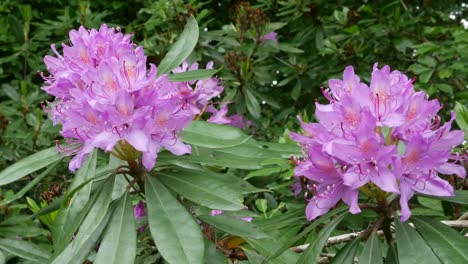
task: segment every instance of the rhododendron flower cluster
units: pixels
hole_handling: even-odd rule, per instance
[[[360,190],[365,194],[383,203],[390,193],[400,194],[401,221],[407,220],[411,214],[408,204],[409,199],[416,193],[420,193],[437,196],[454,196],[454,189],[447,181],[440,177],[439,173],[449,175],[455,174],[464,179],[466,172],[464,167],[458,164],[464,157],[453,152],[453,148],[463,142],[464,135],[460,130],[450,131],[455,115],[452,111],[450,121],[441,126],[440,119],[437,114],[442,107],[436,99],[430,101],[424,91],[416,92],[413,88],[413,81],[399,71],[391,71],[388,65],[380,69],[374,64],[370,86],[362,82],[351,66],[345,69],[342,80],[333,79],[329,81],[329,89],[322,91],[330,104],[316,103],[315,114],[319,123],[305,123],[300,120],[304,134],[291,133],[291,138],[302,146],[305,158],[297,162],[295,175],[298,179],[296,186],[296,194],[303,188],[311,195],[306,210],[307,219],[311,220],[327,212],[341,200],[350,206],[350,213],[359,213],[358,196]]]
[[[72,171],[79,168],[86,156],[95,148],[100,148],[106,151],[114,151],[116,146],[129,144],[135,149],[142,153],[142,164],[149,170],[154,167],[158,151],[163,147],[178,156],[192,151],[190,147],[181,142],[177,135],[201,110],[210,99],[220,94],[223,89],[216,78],[186,82],[170,82],[167,73],[157,77],[157,67],[152,64],[147,65],[147,59],[142,48],[131,42],[131,35],[124,34],[103,24],[98,30],[87,30],[83,27],[70,32],[70,45],[62,44],[63,56],[52,46],[55,56],[45,56],[44,61],[51,76],[42,75],[46,83],[42,89],[55,97],[55,101],[49,104],[48,110],[54,123],[62,123],[62,133],[69,145],[60,149],[70,154],[78,153],[71,161],[69,167]],[[189,65],[185,62],[182,67],[172,70],[176,73],[198,69],[198,64]],[[212,68],[211,62],[206,68]]]

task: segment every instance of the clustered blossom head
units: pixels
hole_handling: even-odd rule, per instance
[[[329,100],[329,104],[321,104],[317,102],[315,114],[319,123],[305,123],[300,120],[304,134],[291,133],[291,138],[302,146],[305,158],[297,162],[295,174],[298,180],[295,186],[297,195],[302,187],[311,195],[306,210],[306,217],[311,220],[327,212],[341,200],[350,206],[350,213],[359,213],[358,196],[359,189],[379,200],[384,200],[389,193],[400,194],[401,220],[406,221],[411,214],[408,204],[409,199],[416,193],[420,193],[438,196],[454,196],[454,188],[437,174],[455,174],[464,179],[466,172],[464,167],[458,164],[465,156],[452,151],[454,147],[463,142],[464,134],[461,130],[449,131],[456,115],[452,112],[450,121],[441,126],[438,111],[442,108],[437,99],[429,100],[425,92],[414,92],[413,81],[399,71],[391,71],[387,65],[380,69],[374,64],[370,86],[362,83],[351,66],[345,69],[342,80],[333,79],[329,81],[329,89],[323,91],[325,97]]]
[[[149,171],[155,164],[157,154],[162,147],[179,156],[191,152],[190,146],[182,143],[176,135],[197,115],[210,99],[220,94],[223,89],[216,78],[187,82],[170,82],[167,74],[156,77],[157,68],[154,64],[147,65],[147,60],[142,48],[131,42],[131,35],[126,35],[103,24],[98,30],[87,30],[83,27],[70,31],[70,46],[62,44],[63,55],[59,54],[53,44],[52,49],[56,56],[45,56],[44,61],[51,76],[42,75],[46,84],[42,89],[55,97],[55,101],[51,103],[46,111],[50,112],[53,122],[62,124],[62,134],[69,145],[68,149],[60,148],[70,154],[78,153],[70,163],[69,168],[73,171],[79,167],[88,154],[95,148],[100,148],[106,151],[112,151],[117,144],[129,145],[142,153],[142,163]],[[180,68],[174,69],[174,73],[198,69],[198,64],[189,65],[185,62]],[[212,63],[208,63],[207,68],[212,68]]]

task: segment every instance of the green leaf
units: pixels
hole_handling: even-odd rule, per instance
[[[372,233],[364,247],[363,251],[359,257],[359,263],[362,264],[381,264],[383,263],[380,242],[376,232],[372,232]]]
[[[245,238],[249,245],[250,245],[259,253],[263,256],[266,257],[272,256],[274,252],[279,251],[279,247],[284,244],[286,240],[290,239],[290,237],[296,234],[301,226],[300,225],[296,226],[292,226],[278,230],[273,231],[268,234],[270,238],[262,239],[257,239]],[[266,263],[277,264],[284,264],[297,263],[299,255],[291,250],[286,250],[288,251],[283,251],[280,255],[273,259],[270,258]]]
[[[261,110],[260,105],[257,99],[253,93],[248,89],[244,89],[245,99],[246,105],[249,112],[252,116],[256,119],[260,118]]]
[[[327,240],[331,233],[346,215],[346,213],[340,215],[335,218],[321,230],[318,234],[313,236],[311,242],[308,238],[309,245],[303,253],[298,261],[299,264],[305,264],[315,262],[318,258],[323,248],[327,244]]]
[[[3,252],[1,250],[0,252],[0,264],[6,264],[6,258]]]
[[[168,73],[185,61],[187,57],[191,54],[196,45],[198,41],[199,34],[199,30],[198,25],[196,19],[192,16],[190,16],[180,37],[170,49],[164,58],[161,62],[158,67],[158,76],[161,76],[163,74]]]
[[[341,249],[333,259],[332,258],[331,264],[352,264],[354,263],[354,259],[358,249],[359,245],[360,238],[356,238]]]
[[[468,111],[464,105],[458,102],[455,103],[455,108],[454,108],[456,115],[456,120],[455,120],[457,124],[465,133],[465,139],[468,139]]]
[[[397,219],[394,221],[396,230],[396,243],[398,251],[398,257],[400,262],[405,263],[411,264],[413,263],[417,264],[421,263],[440,263],[437,258],[421,236],[412,228],[406,223],[402,223]]]
[[[218,70],[212,69],[201,69],[197,70],[192,70],[184,72],[179,73],[169,74],[169,80],[173,82],[183,82],[195,80],[202,80],[207,79],[214,75]]]
[[[49,174],[50,171],[55,168],[55,166],[60,162],[58,161],[57,161],[51,165],[46,169],[39,175],[37,176],[24,187],[14,195],[13,196],[1,201],[0,205],[4,205],[12,202],[16,200],[21,198],[42,179]]]
[[[445,263],[468,263],[468,240],[451,228],[433,219],[427,218],[413,217],[412,221],[415,225],[418,232],[432,249],[433,252]]]
[[[98,264],[101,263],[105,264],[109,263],[120,264],[118,263],[129,264],[134,262],[136,254],[136,240],[137,238],[135,222],[135,218],[133,214],[133,208],[130,195],[126,192],[119,200],[113,213],[104,235],[94,263]]]
[[[173,264],[196,263],[203,263],[204,245],[200,227],[191,215],[164,186],[156,177],[146,177],[145,189],[148,211],[148,221],[151,234],[158,250],[165,260]]]
[[[208,148],[221,148],[235,146],[243,143],[247,141],[250,137],[246,135],[239,129],[231,126],[214,124],[203,121],[192,121],[184,130],[179,133],[179,135],[184,142],[187,143]]]
[[[158,177],[166,186],[190,200],[212,209],[229,210],[234,211],[243,209],[243,194],[237,187],[227,183],[219,178],[223,176],[223,173],[218,177],[209,177],[215,173],[213,172],[209,172],[193,170],[166,170],[157,172]]]
[[[92,206],[89,210],[83,210],[85,214],[88,211],[82,223],[79,215],[77,222],[80,223],[78,232],[74,239],[69,243],[71,236],[69,238],[70,230],[74,231],[75,224],[65,229],[67,236],[64,236],[65,241],[63,243],[68,246],[61,252],[57,250],[56,255],[60,253],[61,254],[54,258],[53,264],[69,263],[70,264],[74,263],[79,264],[83,263],[89,253],[101,235],[106,226],[115,207],[110,208],[111,198],[115,177],[111,177],[105,181],[95,193],[95,199],[91,199],[88,204]]]
[[[454,190],[455,196],[434,196],[422,194],[418,194],[418,196],[428,197],[429,198],[439,200],[447,201],[459,204],[468,205],[468,191],[466,190]]]
[[[83,219],[85,215],[82,214],[84,208],[89,200],[91,193],[92,184],[88,184],[79,190],[72,198],[68,206],[59,211],[54,223],[52,230],[52,233],[54,241],[54,249],[59,252],[65,248],[73,234]],[[89,154],[85,161],[77,172],[67,192],[68,193],[82,184],[95,176],[97,159],[97,151],[95,150]]]
[[[28,241],[12,239],[2,238],[0,241],[0,248],[5,251],[25,259],[33,261],[42,261],[46,262],[50,257],[50,253],[41,247]]]
[[[52,147],[47,149],[40,151],[17,162],[7,168],[0,173],[0,186],[13,182],[29,174],[47,166],[63,158],[57,154],[56,147]]]
[[[330,218],[336,215],[338,215],[348,210],[348,207],[344,206],[335,209],[322,216],[314,221],[300,233],[295,236],[287,241],[286,242],[286,243],[279,248],[279,250],[274,253],[271,257],[272,259],[278,256],[283,252],[288,249],[295,244],[305,236],[316,228]]]
[[[204,255],[205,259],[204,264],[224,264],[228,263],[228,261],[225,255],[218,250],[215,244],[211,241],[205,238],[204,237],[205,247],[205,251]]]
[[[215,227],[216,228],[230,234],[245,238],[252,238],[256,239],[267,238],[268,236],[254,223],[230,217],[222,214],[220,215],[211,216],[207,215],[200,215],[199,219],[204,222]]]

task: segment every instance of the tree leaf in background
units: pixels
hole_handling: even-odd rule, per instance
[[[201,69],[197,70],[192,70],[184,72],[178,73],[169,74],[169,80],[173,82],[185,82],[195,80],[202,80],[207,79],[214,75],[215,73],[219,71],[220,70],[212,69]]]
[[[246,103],[247,108],[250,114],[256,119],[260,118],[261,112],[260,104],[254,94],[248,89],[244,89],[244,91]]]
[[[468,190],[455,190],[455,196],[433,196],[422,194],[418,194],[418,196],[427,197],[433,199],[447,201],[459,204],[468,205]]]
[[[200,227],[190,214],[164,186],[156,177],[146,177],[145,192],[147,201],[148,219],[151,234],[158,250],[165,260],[172,264],[203,263],[204,247],[203,238]]]
[[[199,34],[199,30],[198,25],[196,19],[192,16],[190,16],[184,29],[178,40],[174,43],[164,58],[161,62],[158,67],[158,76],[161,76],[163,74],[168,73],[178,66],[183,63],[186,59],[192,52],[196,45],[198,41]]]

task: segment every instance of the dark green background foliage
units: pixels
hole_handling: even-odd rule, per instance
[[[25,1],[7,0],[0,3],[0,99],[0,168],[35,150],[52,145],[58,134],[41,110],[39,102],[50,99],[39,89],[43,82],[37,72],[44,71],[43,56],[51,53],[50,44],[67,42],[68,32],[82,24],[89,28],[98,28],[102,23],[121,27],[124,32],[134,32],[134,41],[144,47],[150,61],[157,64],[183,28],[188,17],[194,14],[202,30],[193,60],[206,62],[213,59],[216,68],[222,67],[220,75],[225,85],[224,101],[233,101],[230,111],[245,114],[256,123],[256,136],[272,140],[282,135],[285,129],[294,126],[296,113],[303,111],[311,115],[314,99],[321,96],[320,87],[326,85],[329,78],[340,77],[345,66],[352,65],[363,78],[368,80],[373,63],[386,64],[411,76],[417,76],[416,86],[444,103],[446,111],[453,109],[455,100],[466,105],[468,94],[466,90],[468,34],[460,22],[468,13],[468,6],[456,1],[255,1],[250,4],[233,1],[106,1]],[[278,31],[278,43],[260,41],[258,37],[274,30]]]
[[[0,4],[0,172],[18,160],[55,144],[55,140],[61,140],[59,127],[54,127],[41,108],[41,102],[54,100],[40,89],[43,81],[37,72],[46,72],[43,57],[51,53],[50,44],[68,43],[68,32],[83,25],[87,28],[97,28],[103,23],[134,35],[133,41],[144,48],[149,62],[158,64],[183,30],[188,18],[193,15],[198,21],[200,36],[197,46],[188,60],[201,62],[202,68],[212,60],[226,89],[219,101],[230,102],[230,113],[240,113],[256,124],[245,133],[253,134],[256,140],[282,143],[290,141],[286,133],[300,129],[295,115],[301,114],[305,120],[313,120],[314,100],[324,101],[319,87],[326,87],[329,79],[340,78],[345,66],[353,65],[356,72],[368,83],[374,62],[405,72],[410,78],[417,77],[415,87],[440,100],[444,105],[441,115],[446,121],[450,110],[455,108],[466,117],[456,121],[463,129],[468,130],[468,112],[464,107],[468,102],[468,32],[461,23],[468,18],[468,5],[461,1],[361,0],[338,1],[316,0],[278,1],[270,0],[243,2],[238,1],[120,0],[107,1],[3,0]],[[163,166],[181,161],[192,162],[210,156],[202,161],[210,170],[233,173],[244,178],[257,187],[272,191],[248,195],[244,203],[262,219],[257,222],[272,237],[268,239],[246,238],[249,246],[243,249],[249,258],[263,261],[262,255],[279,256],[278,261],[287,262],[298,257],[291,252],[281,253],[289,247],[303,242],[306,235],[318,245],[325,243],[332,230],[336,234],[345,232],[325,228],[317,234],[314,229],[329,219],[330,215],[315,222],[298,235],[305,222],[303,201],[294,198],[288,187],[293,181],[292,163],[274,156],[290,150],[268,144],[260,151],[254,143],[247,141],[245,146],[232,148],[232,153],[205,149],[206,153],[174,159],[172,155],[162,152],[158,160]],[[66,189],[72,177],[66,167],[68,162],[62,162],[42,174],[34,173],[0,190],[0,200],[10,200],[34,178],[43,180],[17,197],[28,196],[34,199],[27,202],[23,199],[6,207],[0,206],[0,229],[8,226],[16,229],[10,234],[0,234],[8,238],[13,234],[25,237],[39,237],[35,242],[50,250],[49,231],[55,216],[46,215],[34,222],[22,213],[28,208],[35,212],[52,201],[50,195],[57,196]],[[418,196],[417,208],[413,210],[413,216],[429,215],[444,219],[458,218],[467,207]],[[370,220],[375,220],[376,214],[368,210],[354,217],[345,216],[341,224],[349,232],[365,229]],[[440,240],[435,233],[428,232],[420,237],[407,224],[397,225],[397,234],[402,232],[436,244]],[[372,234],[370,241],[358,255],[372,262],[375,252],[382,253],[370,242],[379,240]],[[139,245],[138,259],[155,259],[154,250],[149,250],[152,240],[143,240],[144,246]],[[396,247],[388,247],[387,259],[390,263],[391,255],[404,260],[404,243],[398,245],[398,257]],[[278,42],[262,41],[262,36],[272,31],[278,32]],[[429,220],[422,218],[413,223],[423,231]],[[219,252],[207,245],[205,254],[214,258]],[[356,252],[358,243],[350,243],[343,252]],[[108,160],[100,152],[96,162],[101,165]],[[1,238],[0,246],[3,251],[11,241]],[[240,163],[231,162],[229,170],[220,165],[229,163],[233,156]],[[329,253],[337,253],[342,246],[328,248]],[[464,188],[460,182],[452,181],[457,189]],[[28,252],[21,252],[16,255],[27,259]],[[323,245],[316,252],[308,251],[307,256],[320,253]],[[222,231],[236,235],[237,229],[227,231],[219,227]],[[36,253],[46,259],[49,252]],[[337,225],[341,218],[335,218],[331,224]],[[28,249],[28,245],[21,244],[17,247]],[[122,200],[122,205],[129,204],[127,200]],[[337,208],[334,214],[344,210]]]

